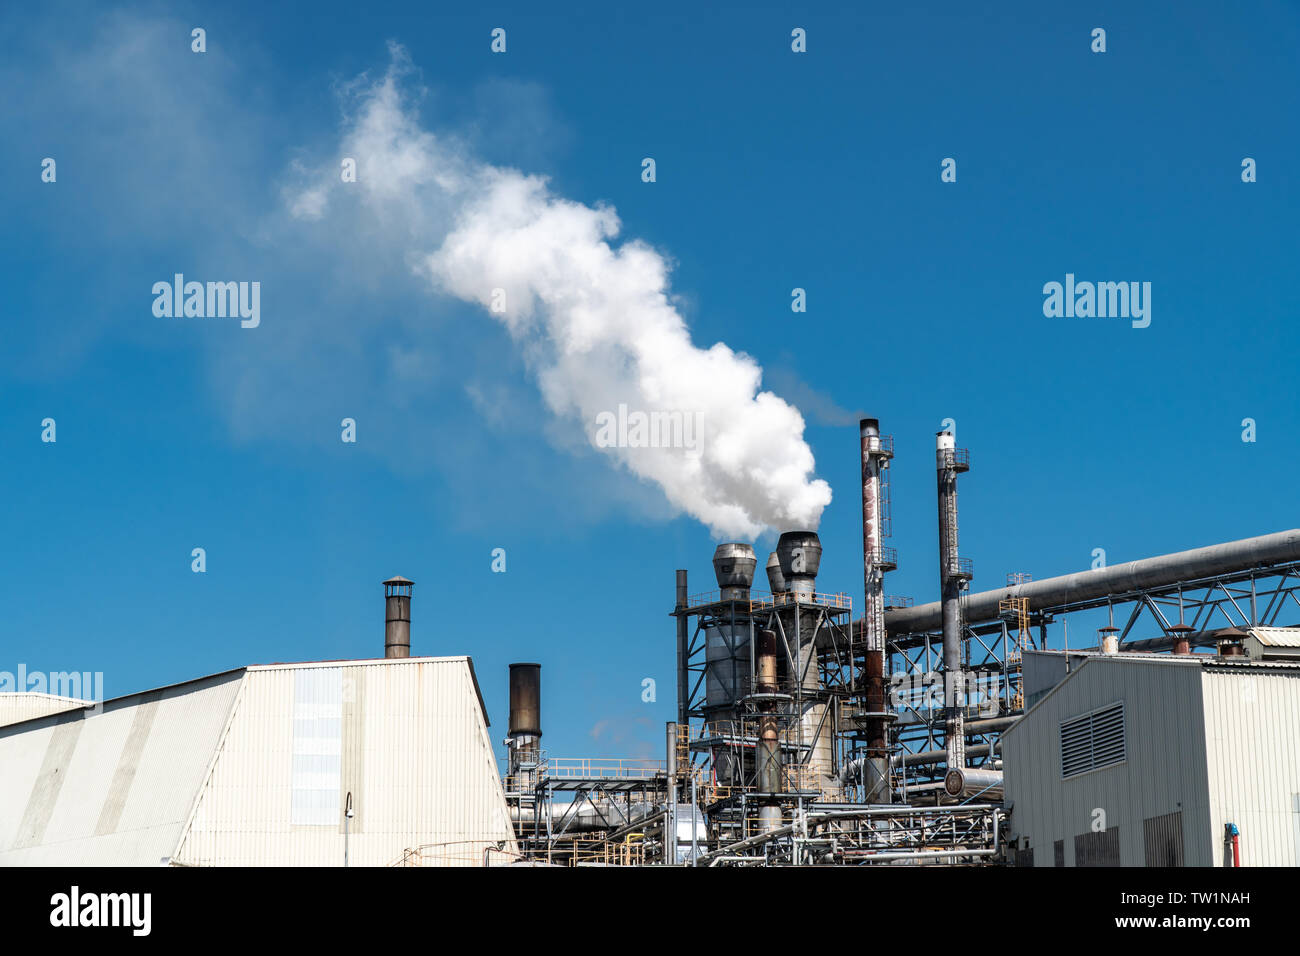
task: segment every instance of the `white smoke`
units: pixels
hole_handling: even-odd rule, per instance
[[[411,71],[402,49],[392,46],[393,63],[380,81],[362,78],[350,88],[340,155],[357,160],[357,183],[341,184],[337,164],[326,166],[286,197],[293,215],[302,219],[324,219],[342,190],[357,195],[369,229],[382,231],[440,291],[484,306],[520,346],[553,414],[581,423],[595,448],[599,418],[625,409],[690,416],[702,426],[697,447],[601,447],[633,473],[660,486],[671,503],[706,524],[716,537],[752,539],[767,529],[815,529],[832,493],[826,481],[811,478],[815,465],[800,412],[771,392],[760,391],[762,370],[753,359],[718,342],[706,350],[695,346],[668,293],[668,265],[663,256],[637,239],[613,245],[621,225],[612,207],[586,205],[552,194],[546,179],[476,161],[461,144],[423,130],[403,89]]]

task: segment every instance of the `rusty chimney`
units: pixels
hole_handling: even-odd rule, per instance
[[[1247,636],[1245,632],[1235,627],[1229,627],[1219,631],[1217,635],[1217,650],[1220,657],[1245,657],[1244,641]]]
[[[1169,630],[1172,641],[1172,654],[1181,656],[1191,654],[1189,633],[1194,629],[1185,623],[1171,626]]]
[[[410,658],[410,610],[413,582],[401,576],[396,576],[384,582],[386,611],[385,616],[385,658]]]

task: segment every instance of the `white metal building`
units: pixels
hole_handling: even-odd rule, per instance
[[[479,690],[469,657],[387,659],[252,666],[106,702],[99,709],[76,708],[0,726],[0,865],[343,865],[345,848],[352,866],[439,864],[471,866],[503,862],[516,848]],[[350,794],[353,817],[344,818]]]
[[[1232,866],[1228,824],[1238,827],[1242,866],[1296,866],[1300,860],[1300,663],[1193,655],[1122,654],[1071,656],[1070,671],[1002,735],[1006,803],[1011,807],[1010,826],[1018,863],[1039,866]]]
[[[36,692],[1,692],[0,697],[0,727],[53,713],[93,706],[92,702],[77,698]]]

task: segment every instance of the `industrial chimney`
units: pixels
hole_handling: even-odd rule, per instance
[[[532,818],[535,828],[537,823],[534,789],[540,761],[540,738],[542,734],[540,712],[540,663],[519,662],[509,664],[509,705],[507,745],[508,762],[507,777],[507,790],[520,798],[521,808],[532,807]]]
[[[770,555],[766,565],[766,571],[769,583],[769,589],[774,596],[780,595],[786,592],[787,588],[785,580],[782,574],[778,555],[774,550]]]
[[[961,614],[961,596],[971,577],[968,563],[959,558],[957,476],[969,469],[969,454],[963,449],[956,449],[954,433],[941,431],[936,434],[936,458],[938,501],[940,576],[942,611],[942,642],[945,679],[945,730],[947,765],[949,769],[965,769],[965,732],[964,723],[965,695],[962,653],[963,624]]]
[[[816,577],[819,571],[822,548],[817,533],[810,531],[787,531],[779,536],[776,549],[780,572],[789,596],[776,608],[781,628],[778,639],[790,648],[787,674],[792,684],[799,688],[797,721],[790,729],[792,743],[807,752],[802,764],[806,771],[808,784],[829,797],[839,786],[833,774],[834,759],[831,726],[827,718],[827,702],[822,690],[817,660],[817,642],[826,621],[816,602]]]
[[[716,578],[722,601],[733,600],[746,601],[750,599],[750,591],[756,566],[756,557],[752,547],[744,543],[725,543],[717,546],[713,560]]]
[[[509,719],[508,734],[509,738],[531,737],[538,738],[542,736],[540,713],[540,663],[520,662],[509,664]]]
[[[410,610],[413,582],[401,576],[396,576],[384,582],[386,610],[385,631],[385,658],[410,658]]]

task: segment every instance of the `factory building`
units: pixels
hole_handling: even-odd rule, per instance
[[[105,702],[99,708],[54,709],[55,701],[13,701],[7,708],[46,706],[45,712],[0,727],[0,865],[359,866],[494,864],[515,857],[516,845],[473,665],[468,657],[409,658],[410,581],[389,581],[385,659],[250,666]]]
[[[1300,756],[1293,737],[1300,724],[1300,663],[1250,659],[1232,649],[1227,655],[1106,653],[1076,654],[1067,655],[1038,652],[1032,671],[1027,658],[1026,681],[1047,679],[1049,657],[1056,657],[1061,676],[1001,738],[1011,855],[1020,866],[1294,866],[1300,864]]]
[[[24,721],[49,714],[93,706],[93,702],[77,698],[38,692],[1,692],[0,697],[0,727]]]

